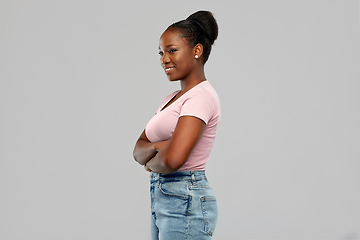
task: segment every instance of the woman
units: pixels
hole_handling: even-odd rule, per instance
[[[151,231],[152,239],[192,239],[196,240],[211,239],[217,221],[217,206],[215,197],[205,175],[205,164],[209,160],[220,118],[220,103],[217,94],[205,77],[204,70],[204,65],[208,59],[212,46],[218,35],[218,24],[210,11],[198,11],[186,19],[170,25],[161,36],[159,46],[159,52],[162,66],[167,76],[170,81],[180,81],[181,90],[175,92],[166,97],[154,116],[148,123],[136,143],[133,154],[136,161],[151,173],[151,210],[152,214],[151,223]]]

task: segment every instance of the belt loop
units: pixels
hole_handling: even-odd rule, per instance
[[[196,185],[196,181],[194,171],[191,171],[191,177],[193,186],[194,185]]]

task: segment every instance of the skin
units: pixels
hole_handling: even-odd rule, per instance
[[[201,119],[191,116],[182,116],[179,119],[171,138],[165,141],[155,142],[150,142],[146,135],[144,130],[137,141],[133,153],[134,158],[139,164],[144,165],[145,170],[160,173],[171,173],[177,171],[188,159],[200,138],[205,128],[205,124]],[[175,29],[170,28],[161,35],[159,43],[159,50],[161,66],[163,67],[167,76],[170,81],[180,81],[181,90],[174,99],[169,102],[163,109],[170,105],[186,92],[201,82],[206,80],[204,72],[204,64],[202,56],[203,51],[203,47],[200,43],[193,47],[188,44],[186,39],[182,38],[180,32]],[[196,54],[199,58],[194,58]]]

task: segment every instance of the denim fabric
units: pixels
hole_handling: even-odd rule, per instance
[[[217,206],[216,199],[208,182],[204,171],[179,171],[169,174],[163,174],[151,173],[150,177],[151,213],[151,240],[181,240],[185,239],[192,240],[210,240],[216,225],[218,211]]]

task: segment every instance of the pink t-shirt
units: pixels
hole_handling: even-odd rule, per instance
[[[192,170],[196,171],[201,170],[205,170],[205,164],[210,159],[210,155],[215,139],[217,127],[220,120],[220,102],[217,93],[208,81],[203,81],[186,92],[166,108],[161,110],[179,91],[176,91],[166,97],[156,112],[155,116],[147,123],[145,130],[146,135],[151,142],[155,142],[167,140],[171,138],[177,124],[179,117],[184,116],[194,116],[204,121],[206,125],[205,129],[199,141],[187,161],[179,170]]]

